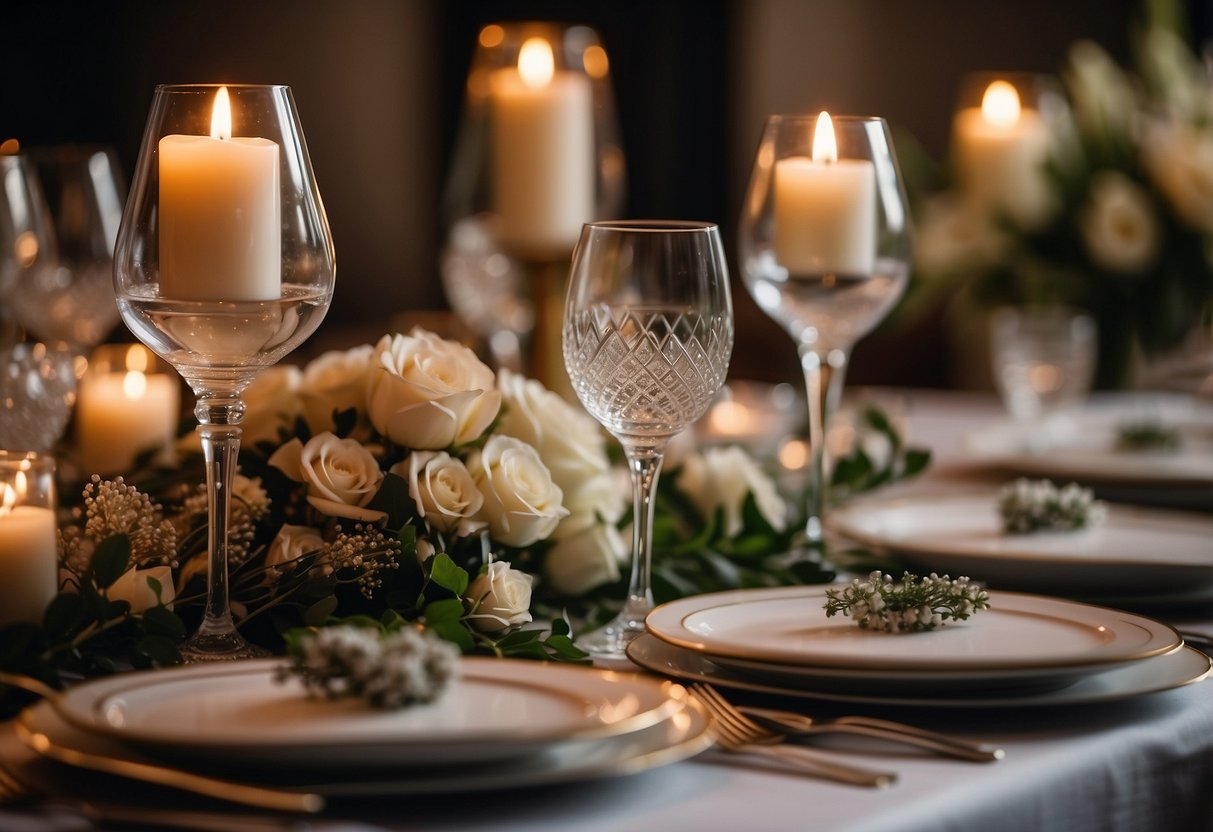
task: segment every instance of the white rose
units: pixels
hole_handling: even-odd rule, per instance
[[[248,445],[264,440],[278,441],[280,428],[291,429],[296,418],[303,413],[302,402],[298,394],[302,371],[291,365],[278,365],[262,370],[243,392],[241,398],[247,407],[242,424],[242,442]]]
[[[1102,47],[1088,40],[1081,40],[1070,48],[1069,62],[1065,75],[1066,87],[1077,121],[1084,131],[1094,134],[1106,133],[1124,135],[1130,130],[1138,108],[1133,84],[1125,73]]]
[[[463,462],[445,452],[425,451],[414,451],[409,457],[392,467],[391,471],[408,481],[409,492],[417,507],[418,513],[432,529],[464,538],[484,528],[486,523],[475,518],[484,503],[484,498]]]
[[[1204,233],[1213,233],[1213,130],[1197,128],[1187,124],[1171,123],[1154,123],[1149,129],[1142,144],[1145,167],[1172,204],[1177,214],[1185,223]]]
[[[365,413],[368,379],[374,354],[374,348],[368,344],[345,351],[328,351],[310,362],[303,370],[299,390],[308,423],[314,433],[334,428],[333,414],[353,408]]]
[[[487,521],[492,539],[509,546],[524,547],[549,536],[569,511],[562,506],[563,494],[533,447],[513,437],[494,435],[485,444],[483,450],[474,452],[468,462],[468,469],[485,499],[480,516]]]
[[[133,613],[139,614],[163,602],[166,607],[172,609],[175,592],[171,567],[167,566],[158,566],[145,569],[129,569],[108,587],[108,595],[111,600],[127,601]],[[149,579],[155,579],[159,584],[159,592],[151,586]]]
[[[370,419],[376,430],[401,445],[414,449],[438,450],[477,439],[492,422],[500,409],[501,393],[494,389],[494,374],[468,348],[415,328],[409,335],[384,336],[374,348],[374,364],[370,372],[367,399]]]
[[[1086,203],[1079,219],[1084,244],[1094,263],[1109,271],[1121,273],[1141,272],[1155,261],[1161,241],[1161,232],[1148,195],[1144,188],[1117,172],[1105,171],[1093,178]]]
[[[787,506],[779,495],[773,482],[739,445],[707,449],[702,453],[687,457],[675,485],[687,496],[705,518],[710,518],[723,507],[725,519],[725,533],[730,536],[738,534],[743,528],[742,512],[746,495],[752,492],[760,515],[776,530],[783,530],[787,519]]]
[[[469,613],[467,617],[475,628],[485,632],[499,631],[511,626],[530,622],[532,617],[529,611],[533,579],[531,575],[512,569],[509,563],[502,561],[494,561],[487,566],[468,588],[465,599]]]
[[[555,543],[547,553],[544,563],[544,573],[550,584],[562,595],[576,596],[602,585],[616,581],[620,578],[620,565],[629,555],[629,547],[613,524],[598,522],[591,517],[591,522],[582,524],[569,534],[558,531]]]
[[[573,490],[564,492],[563,505],[570,513],[559,525],[556,536],[566,531],[579,530],[585,526],[584,518],[601,518],[610,523],[616,523],[623,515],[627,506],[627,498],[630,493],[630,483],[625,471],[608,470],[582,483]]]
[[[298,439],[293,439],[279,448],[269,460],[269,464],[282,470],[285,475],[306,485],[309,504],[326,515],[368,522],[379,522],[387,516],[382,512],[362,509],[377,492],[384,476],[374,456],[356,440],[339,438],[326,431],[314,437],[304,446]]]
[[[915,256],[916,267],[925,275],[940,276],[966,273],[983,268],[999,259],[1006,244],[1005,239],[991,221],[988,212],[977,211],[965,200],[945,195],[927,199],[916,217]]]
[[[606,471],[609,465],[604,437],[598,424],[581,408],[570,403],[537,381],[503,369],[498,374],[497,383],[503,397],[504,414],[497,429],[499,433],[518,438],[536,448],[557,485],[567,493],[586,480]]]
[[[278,567],[295,560],[309,553],[317,551],[325,546],[325,542],[319,531],[311,527],[288,524],[284,524],[270,545],[265,562],[267,567]]]

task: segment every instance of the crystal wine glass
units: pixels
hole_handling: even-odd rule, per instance
[[[106,148],[68,145],[35,149],[28,156],[38,176],[49,211],[54,246],[48,267],[26,277],[14,286],[12,301],[17,320],[23,327],[45,341],[65,341],[81,353],[101,342],[117,322],[119,312],[114,302],[112,280],[114,247],[122,214],[125,188],[114,153]]]
[[[621,658],[628,641],[645,631],[644,618],[654,605],[650,585],[653,498],[667,442],[706,412],[726,377],[733,344],[733,316],[727,267],[717,226],[706,222],[594,222],[585,226],[573,255],[562,335],[564,360],[574,390],[584,407],[622,443],[633,479],[634,507],[632,569],[627,599],[621,613],[603,628],[578,641],[580,647],[601,658]]]
[[[197,395],[196,413],[206,465],[209,503],[209,580],[204,622],[183,648],[186,661],[240,658],[261,653],[236,631],[229,605],[227,565],[227,521],[244,409],[241,393],[262,368],[276,363],[316,329],[330,305],[335,277],[334,247],[290,90],[287,86],[235,85],[157,86],[117,243],[114,277],[119,310],[135,336],[176,368]]]
[[[849,357],[854,344],[884,318],[904,292],[912,257],[907,201],[887,125],[881,118],[845,117],[833,119],[825,112],[817,116],[777,115],[767,119],[741,215],[739,240],[740,262],[747,288],[759,306],[790,333],[799,351],[808,400],[810,457],[807,486],[806,543],[810,549],[821,546],[825,483],[823,469],[827,418],[838,402]]]
[[[53,234],[50,218],[36,172],[26,153],[0,153],[0,350],[6,350],[23,339],[23,333],[13,311],[13,295],[18,285],[34,280],[51,267],[53,248]]]

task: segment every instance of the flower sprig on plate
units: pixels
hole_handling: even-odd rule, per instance
[[[918,632],[932,630],[951,621],[966,620],[976,612],[989,608],[989,597],[985,589],[965,577],[954,579],[934,573],[922,578],[906,571],[898,582],[877,569],[864,578],[858,578],[842,589],[827,589],[825,610],[828,618],[840,614],[853,618],[860,628],[895,633]]]
[[[1126,451],[1161,451],[1170,452],[1178,450],[1181,444],[1180,431],[1157,420],[1144,419],[1120,424],[1117,428],[1116,449]]]
[[[1003,488],[999,498],[998,506],[1004,529],[1007,534],[1026,534],[1042,531],[1075,531],[1099,525],[1106,517],[1106,504],[1093,498],[1093,490],[1071,483],[1060,489],[1049,480],[1033,480],[1021,478]]]

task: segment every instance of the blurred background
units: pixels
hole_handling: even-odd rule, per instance
[[[587,23],[597,29],[608,53],[628,169],[628,216],[711,220],[721,224],[730,252],[743,193],[764,119],[771,112],[818,112],[883,115],[893,124],[902,161],[944,158],[961,77],[980,69],[1057,73],[1076,39],[1092,39],[1117,60],[1128,60],[1133,28],[1143,9],[1137,0],[1019,0],[1012,3],[977,3],[967,0],[662,0],[656,2],[505,0],[234,0],[80,3],[57,0],[5,0],[0,31],[0,139],[16,138],[25,148],[65,142],[111,144],[130,175],[155,83],[220,82],[288,83],[293,89],[337,248],[338,288],[324,332],[349,331],[348,343],[377,338],[393,315],[445,308],[437,264],[444,231],[438,209],[460,119],[469,63],[480,27],[494,21],[538,19]],[[858,345],[850,382],[951,387],[958,382],[948,345],[930,314],[907,322],[896,315],[877,334]],[[732,377],[800,382],[795,352],[786,334],[752,305],[734,270],[738,333]],[[1186,2],[1193,46],[1203,43],[1213,19],[1213,2]]]

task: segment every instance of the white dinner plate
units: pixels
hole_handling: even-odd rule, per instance
[[[1059,681],[1175,650],[1183,641],[1173,629],[1149,618],[1122,611],[1041,596],[991,591],[989,609],[932,631],[896,634],[862,629],[848,616],[825,616],[825,586],[802,586],[732,591],[693,596],[659,606],[647,618],[648,632],[674,645],[711,656],[817,668],[858,671],[969,674],[992,679],[1009,674],[1017,683]]]
[[[342,766],[327,761],[322,773],[287,768],[255,769],[240,773],[241,781],[264,783],[320,795],[328,798],[383,797],[508,789],[592,780],[638,773],[693,757],[713,745],[708,719],[697,701],[683,694],[679,701],[683,707],[658,722],[640,730],[599,739],[561,741],[548,746],[540,752],[505,763],[486,761],[454,767],[425,767],[402,774],[387,769],[369,774],[362,767],[343,774]],[[65,720],[48,701],[28,707],[17,720],[18,737],[31,749],[56,760],[55,749],[66,749],[123,761],[154,762],[151,758],[107,735],[83,729]]]
[[[1060,688],[1000,695],[994,692],[965,692],[948,696],[919,694],[890,686],[879,692],[855,692],[813,688],[808,685],[779,684],[740,676],[717,665],[708,656],[674,646],[651,635],[642,635],[630,643],[627,650],[629,658],[639,666],[673,678],[758,693],[806,699],[866,705],[942,708],[1021,708],[1072,705],[1086,705],[1121,700],[1174,689],[1204,680],[1210,675],[1211,658],[1190,646],[1085,678]]]
[[[221,761],[229,765],[310,767],[321,761],[330,766],[433,766],[521,756],[570,739],[586,740],[638,731],[662,721],[686,705],[679,688],[635,674],[598,671],[578,666],[487,658],[463,658],[461,675],[436,703],[391,710],[376,709],[357,699],[331,700],[309,696],[295,678],[280,684],[273,676],[282,659],[190,666],[119,675],[74,686],[55,701],[60,714],[80,728],[105,734],[163,756]]]
[[[966,436],[965,447],[978,460],[1029,475],[1093,482],[1154,486],[1213,485],[1213,409],[1185,396],[1153,395],[1110,396],[1075,413],[1059,418],[1045,434],[1038,426],[1008,421],[992,423]],[[1158,422],[1179,432],[1181,445],[1176,451],[1134,451],[1117,449],[1118,430],[1127,423],[1147,421]]]
[[[833,530],[860,543],[889,550],[905,558],[921,570],[971,576],[998,588],[1082,594],[1086,598],[1213,594],[1213,516],[1109,505],[1106,521],[1097,527],[1071,532],[1004,534],[995,494],[977,496],[858,501],[831,511],[828,522]]]

